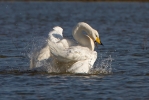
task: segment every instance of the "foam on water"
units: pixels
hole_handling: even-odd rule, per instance
[[[37,60],[39,53],[39,51],[43,48],[46,43],[46,39],[45,38],[41,38],[37,37],[36,39],[35,37],[33,41],[32,39],[31,47],[29,49],[28,56],[30,60],[30,69],[33,70],[40,71],[44,71],[50,73],[67,73],[67,69],[71,67],[70,66],[75,62],[65,63],[64,63],[56,61],[56,59],[50,58],[46,60],[39,61]],[[97,59],[95,63],[93,68],[90,70],[88,74],[108,74],[112,73],[112,68],[111,66],[113,59],[110,54],[108,57],[104,57],[103,59],[103,54],[99,54]]]

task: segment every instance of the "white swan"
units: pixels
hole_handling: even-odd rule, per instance
[[[37,57],[38,61],[41,61],[45,59],[51,58],[53,59],[53,63],[52,61],[54,67],[58,68],[59,71],[65,71],[75,73],[88,73],[89,71],[93,66],[93,65],[97,58],[97,53],[98,52],[94,51],[95,45],[94,41],[102,45],[101,41],[100,40],[98,32],[86,23],[84,22],[79,22],[74,29],[72,33],[72,34],[74,38],[78,43],[77,45],[75,42],[63,38],[63,33],[62,35],[63,30],[62,28],[58,26],[54,27],[52,31],[49,33],[49,37],[47,40],[47,46],[41,50],[40,50],[38,58]]]

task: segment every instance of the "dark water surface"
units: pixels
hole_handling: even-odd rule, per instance
[[[109,2],[105,3],[99,2],[92,3],[92,2],[87,3],[75,2],[12,2],[8,3],[2,2],[0,4],[0,100],[7,100],[33,99],[62,100],[132,100],[149,100],[149,44],[149,3],[124,3],[126,2],[121,3]],[[110,55],[114,59],[111,64],[112,72],[108,74],[85,75],[65,74],[56,74],[40,72],[35,72],[29,71],[29,59],[27,55],[32,45],[32,40],[36,39],[38,43],[38,39],[34,37],[47,37],[49,32],[53,26],[58,25],[64,28],[64,36],[68,38],[72,38],[71,33],[73,28],[77,23],[82,21],[86,22],[99,31],[100,37],[105,47],[99,46],[96,50],[98,53],[98,60],[96,61],[96,65],[100,59],[109,58]]]

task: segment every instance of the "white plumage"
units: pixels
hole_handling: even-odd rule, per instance
[[[52,63],[52,67],[56,67],[60,72],[65,71],[63,72],[81,73],[88,73],[89,71],[93,66],[97,58],[97,53],[98,52],[94,51],[95,46],[94,41],[95,41],[100,44],[102,44],[99,38],[99,36],[98,32],[86,23],[82,22],[79,22],[74,29],[72,34],[76,42],[68,40],[63,38],[63,33],[62,35],[63,30],[62,28],[58,26],[54,27],[52,31],[49,34],[49,36],[47,40],[47,45],[42,49],[40,51],[37,59],[40,61],[47,59],[53,59],[51,63]],[[82,33],[85,32],[86,34]],[[35,65],[34,67],[36,67]]]

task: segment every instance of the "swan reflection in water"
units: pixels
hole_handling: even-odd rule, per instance
[[[35,69],[42,68],[50,72],[61,72],[80,73],[88,73],[89,71],[93,66],[97,58],[97,53],[95,50],[94,52],[95,44],[96,43],[103,45],[102,44],[100,40],[98,32],[85,22],[79,22],[74,28],[72,33],[73,37],[76,41],[71,40],[63,38],[63,33],[62,35],[63,30],[62,28],[58,26],[54,27],[52,31],[49,32],[49,37],[48,37],[46,46],[34,54],[37,54],[30,58],[30,67],[31,69]],[[44,67],[46,66],[42,63],[45,62],[45,61],[49,63],[49,66]]]

